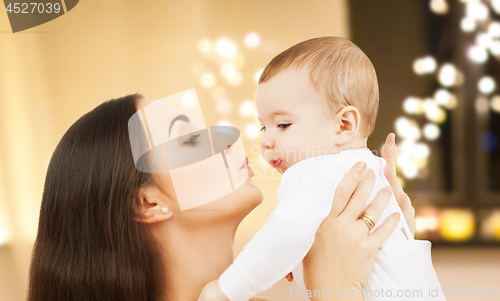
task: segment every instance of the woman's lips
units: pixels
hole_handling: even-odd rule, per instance
[[[248,164],[249,162],[248,157],[246,157],[244,162],[243,163],[241,168],[239,169],[244,169],[244,168],[248,170],[250,172],[251,172],[252,177],[254,175],[254,171],[253,170]]]

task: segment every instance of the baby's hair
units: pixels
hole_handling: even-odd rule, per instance
[[[347,39],[340,37],[321,37],[308,40],[297,44],[280,53],[270,61],[263,71],[258,82],[260,84],[268,81],[282,71],[289,69],[307,70],[314,89],[326,98],[329,107],[334,115],[345,106],[354,106],[359,110],[361,117],[360,131],[365,137],[369,136],[374,129],[379,100],[379,92],[377,78],[373,64],[361,49]]]

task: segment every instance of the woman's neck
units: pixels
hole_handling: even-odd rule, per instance
[[[165,268],[166,288],[163,300],[197,300],[201,291],[207,282],[217,279],[226,270],[233,261],[233,245],[235,233],[238,226],[241,221],[231,222],[233,223],[212,225],[201,228],[193,228],[187,229],[174,222],[169,224],[162,229],[163,233],[162,238],[165,248],[162,254]]]

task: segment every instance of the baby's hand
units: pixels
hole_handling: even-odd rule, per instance
[[[229,299],[225,296],[220,287],[218,283],[218,280],[214,280],[205,285],[199,296],[198,301],[229,301]]]

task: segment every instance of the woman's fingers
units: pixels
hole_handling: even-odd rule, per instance
[[[393,190],[396,199],[402,211],[409,228],[413,235],[415,235],[416,228],[415,211],[408,196],[404,192],[400,183],[396,175],[395,162],[397,151],[395,143],[395,133],[390,133],[386,139],[386,143],[383,149],[383,157],[387,162],[384,173],[390,184]]]
[[[389,202],[392,195],[392,190],[388,187],[384,187],[378,194],[374,200],[369,204],[363,213],[371,217],[373,222],[377,223],[381,216],[388,203]],[[358,220],[362,223],[366,225],[364,221],[362,220]]]
[[[366,164],[363,162],[357,162],[348,172],[346,176],[342,180],[339,184],[336,190],[333,203],[331,212],[329,216],[336,217],[342,213],[353,193],[361,180],[364,176],[366,171]]]
[[[415,210],[411,204],[410,198],[408,197],[406,193],[405,193],[398,198],[398,202],[402,211],[409,228],[413,236],[415,236],[416,229]]]
[[[352,195],[351,198],[346,206],[342,215],[346,218],[356,220],[363,211],[370,195],[373,189],[375,182],[375,176],[374,171],[370,169],[366,173],[363,179],[360,180],[358,186]]]
[[[378,227],[370,236],[369,234],[369,239],[370,239],[374,240],[378,248],[382,247],[383,242],[388,238],[395,229],[398,224],[400,216],[399,212],[394,212],[396,213],[391,214],[382,225],[378,226]]]
[[[387,162],[386,166],[384,170],[384,173],[392,188],[397,200],[404,192],[400,183],[396,175],[395,163],[397,151],[395,143],[395,133],[390,133],[387,137],[385,145],[383,149],[382,156]]]

